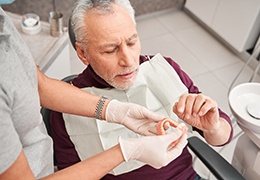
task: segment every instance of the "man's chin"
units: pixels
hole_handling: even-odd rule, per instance
[[[121,86],[116,85],[118,86],[114,86],[115,88],[122,91],[122,90],[126,90],[132,87],[133,85],[134,84],[131,84],[127,85],[122,86],[124,85]]]
[[[134,84],[135,81],[131,81],[131,82],[118,83],[114,84],[116,83],[109,84],[111,85],[115,88],[119,90],[126,90],[134,86],[135,82]]]

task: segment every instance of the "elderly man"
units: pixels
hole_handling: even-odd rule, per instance
[[[180,122],[184,122],[203,136],[209,144],[218,146],[226,144],[231,140],[233,131],[229,117],[218,108],[216,102],[210,98],[200,93],[198,89],[193,83],[186,73],[170,58],[165,58],[158,54],[154,56],[143,56],[139,54],[141,48],[134,18],[134,11],[128,0],[79,0],[73,12],[72,19],[73,26],[76,37],[76,43],[77,53],[82,62],[88,67],[76,78],[72,81],[73,85],[83,89],[88,92],[111,99],[116,99],[121,101],[132,102],[142,105],[153,111]],[[127,137],[137,137],[138,135],[118,124],[110,124],[102,122],[96,119],[88,120],[82,117],[67,114],[53,113],[52,132],[57,160],[58,167],[62,169],[108,148],[117,142],[118,136]],[[181,155],[165,167],[159,169],[155,169],[148,165],[138,162],[127,162],[116,168],[109,174],[108,174],[101,179],[194,179],[198,177],[192,166],[192,158],[186,146]],[[123,120],[122,125],[128,122]],[[142,134],[142,130],[138,133]]]

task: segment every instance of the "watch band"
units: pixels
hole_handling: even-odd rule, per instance
[[[99,99],[99,100],[96,107],[94,115],[96,119],[102,119],[102,112],[104,104],[107,98],[103,96]]]

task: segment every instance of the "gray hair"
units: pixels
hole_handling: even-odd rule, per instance
[[[72,13],[72,16],[71,21],[73,30],[75,34],[76,41],[84,43],[86,42],[88,37],[87,32],[87,26],[85,22],[86,14],[90,11],[94,11],[95,13],[102,14],[113,13],[113,10],[111,4],[115,4],[120,6],[126,10],[129,14],[135,23],[135,13],[133,8],[129,0],[78,0]]]

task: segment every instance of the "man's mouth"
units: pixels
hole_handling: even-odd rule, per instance
[[[123,79],[126,80],[131,79],[135,76],[136,72],[137,71],[132,71],[132,72],[121,74],[116,76],[118,76],[118,77]]]

